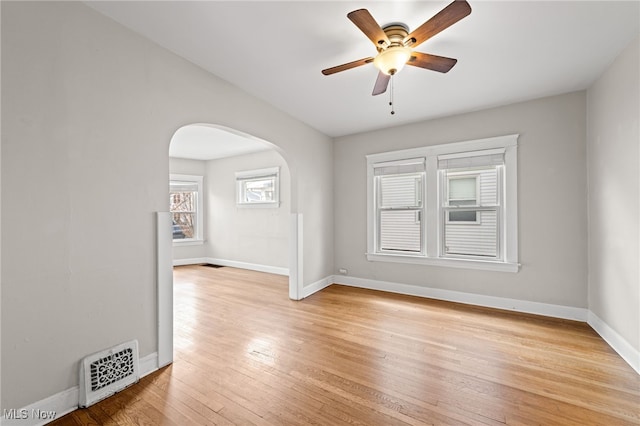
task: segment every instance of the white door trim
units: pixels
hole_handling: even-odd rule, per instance
[[[162,367],[173,362],[173,276],[172,235],[171,216],[169,212],[157,212],[157,288],[158,338],[158,367]]]

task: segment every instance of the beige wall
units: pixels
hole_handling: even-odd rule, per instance
[[[578,92],[565,95],[530,101],[498,108],[339,138],[334,141],[335,196],[335,268],[346,268],[351,276],[382,281],[581,308],[587,308],[586,246],[587,242],[586,187],[586,150],[585,145],[586,115],[585,92]],[[522,267],[519,273],[476,271],[442,267],[366,261],[366,166],[365,155],[421,146],[477,139],[519,133],[518,170],[519,253]]]
[[[588,152],[589,274],[589,309],[631,345],[636,351],[640,351],[640,225],[640,134],[639,130],[640,110],[640,42],[638,37],[616,60],[588,91]]]
[[[18,408],[78,385],[78,361],[88,354],[136,337],[143,357],[157,351],[155,211],[167,211],[169,162],[168,150],[171,137],[178,128],[191,123],[211,123],[235,129],[275,144],[290,165],[292,210],[304,216],[304,284],[312,283],[333,273],[332,230],[332,144],[329,138],[128,30],[78,2],[1,2],[2,12],[2,311],[2,408]]]

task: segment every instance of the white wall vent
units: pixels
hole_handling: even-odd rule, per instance
[[[137,340],[133,340],[85,357],[80,364],[79,405],[83,409],[118,392],[140,380],[139,365],[138,344]]]

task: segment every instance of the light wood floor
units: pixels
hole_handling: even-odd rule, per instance
[[[640,425],[640,377],[586,324],[334,285],[300,302],[289,301],[286,277],[231,268],[188,266],[175,268],[175,363],[142,379],[138,384],[92,407],[76,411],[56,421],[54,425],[381,425],[413,425],[436,424],[459,425]]]

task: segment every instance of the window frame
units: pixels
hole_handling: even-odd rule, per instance
[[[204,243],[204,202],[203,185],[204,177],[197,175],[175,174],[170,174],[169,185],[169,192],[171,195],[171,182],[183,182],[196,183],[197,189],[195,219],[195,238],[176,239],[172,239],[174,247],[175,246],[200,245]],[[169,210],[172,215],[171,209],[169,209]]]
[[[517,158],[518,134],[415,148],[367,155],[367,260],[376,261],[416,264],[485,270],[512,272],[519,272],[518,255],[517,178]],[[471,256],[443,256],[443,237],[444,218],[439,217],[442,213],[442,194],[440,188],[438,161],[438,155],[462,154],[491,149],[504,149],[504,165],[501,176],[502,186],[501,203],[498,207],[500,222],[498,229],[498,236],[500,243],[500,259],[482,259]],[[426,169],[422,220],[425,254],[383,253],[377,251],[376,240],[377,214],[375,197],[374,166],[380,163],[413,159],[421,157],[425,159]]]
[[[278,208],[280,205],[280,182],[279,184],[280,170],[279,166],[260,169],[236,172],[235,174],[236,184],[236,203],[238,207],[247,208]],[[247,201],[245,196],[246,192],[246,188],[245,183],[257,180],[264,180],[266,179],[273,179],[274,183],[274,196],[272,201],[257,201],[255,202]]]

